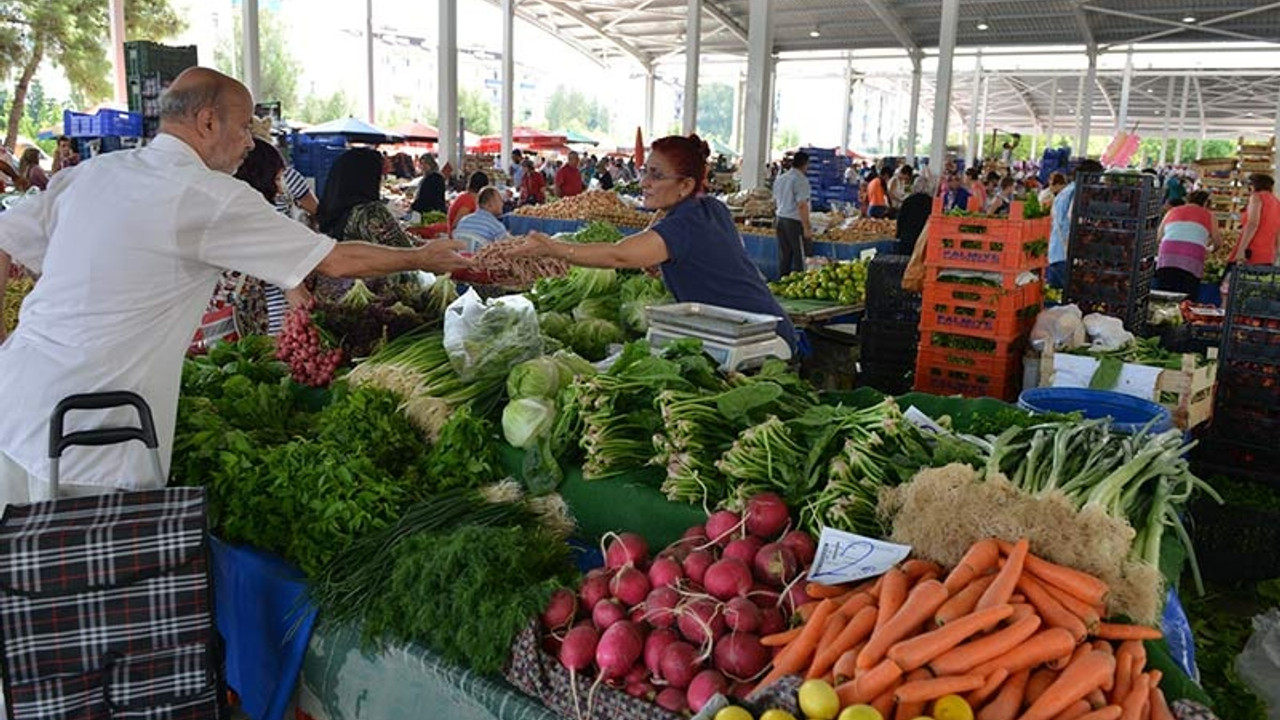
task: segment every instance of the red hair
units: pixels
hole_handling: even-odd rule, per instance
[[[695,180],[694,194],[702,194],[706,190],[707,160],[710,155],[710,146],[695,133],[687,136],[672,135],[655,140],[650,150],[654,153],[661,153],[672,165],[673,171],[680,175]]]

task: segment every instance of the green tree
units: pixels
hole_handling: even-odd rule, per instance
[[[601,134],[609,131],[611,119],[608,108],[580,91],[569,89],[562,85],[557,87],[548,100],[545,112],[546,121],[552,130],[568,130],[580,132]]]
[[[697,126],[699,134],[706,138],[714,138],[726,143],[731,140],[736,112],[733,87],[724,83],[710,83],[699,87]]]
[[[308,124],[315,124],[349,116],[354,112],[354,102],[341,89],[328,96],[322,96],[312,93],[304,97],[299,104],[295,113],[288,113],[289,117]]]
[[[279,101],[285,114],[292,112],[297,102],[297,78],[301,72],[301,66],[291,53],[284,37],[282,24],[276,12],[269,11],[259,11],[259,30],[261,85],[256,102]],[[220,72],[239,77],[245,76],[241,69],[243,41],[241,13],[235,13],[232,36],[221,38],[214,52],[214,65]]]
[[[37,140],[38,133],[43,129],[55,126],[62,128],[63,110],[68,109],[67,105],[45,95],[43,88],[38,80],[33,80],[27,97],[26,106],[20,121],[18,135],[30,139],[47,152],[52,152],[56,145],[56,139],[43,140]],[[0,113],[8,114],[10,110],[10,94],[6,91],[0,89]]]
[[[467,88],[459,89],[457,100],[459,118],[465,118],[467,130],[482,136],[493,134],[493,106],[481,91]]]
[[[800,138],[799,131],[792,127],[782,127],[775,133],[772,146],[775,151],[782,151],[799,148]]]
[[[103,98],[110,92],[109,63],[106,51],[109,35],[109,4],[100,0],[0,0],[0,76],[8,77],[17,74],[8,120],[5,142],[10,145],[14,142],[25,112],[28,91],[36,72],[45,60],[49,60],[62,69],[72,87],[87,98]],[[132,0],[125,5],[126,39],[162,40],[181,31],[185,25],[166,0]]]

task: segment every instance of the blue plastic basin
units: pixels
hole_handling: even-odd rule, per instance
[[[1167,409],[1152,401],[1112,391],[1077,388],[1046,387],[1025,390],[1019,395],[1018,406],[1034,413],[1052,412],[1059,413],[1081,412],[1086,419],[1110,418],[1114,429],[1120,432],[1135,433],[1150,425],[1150,432],[1162,432],[1174,428],[1172,416]]]

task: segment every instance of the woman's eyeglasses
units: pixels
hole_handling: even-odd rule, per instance
[[[679,179],[686,176],[674,174],[666,174],[656,170],[645,167],[641,167],[638,172],[638,177],[642,180],[646,178],[655,181],[662,181],[668,179]]]

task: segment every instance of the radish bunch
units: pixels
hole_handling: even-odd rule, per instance
[[[297,382],[313,387],[325,387],[329,385],[342,360],[341,348],[325,349],[318,327],[312,322],[311,305],[292,309],[287,315],[278,341],[276,357],[289,365],[292,378]]]
[[[689,528],[682,538],[651,557],[645,539],[630,532],[608,537],[604,567],[588,573],[576,593],[564,588],[555,593],[541,619],[548,633],[546,646],[572,674],[596,671],[597,679],[674,712],[699,711],[717,692],[744,698],[772,660],[772,652],[761,643],[761,636],[786,630],[793,610],[808,601],[801,581],[816,552],[814,539],[803,531],[790,531],[790,513],[779,496],[766,492],[750,498],[742,514],[724,510],[713,513],[704,524]]]

